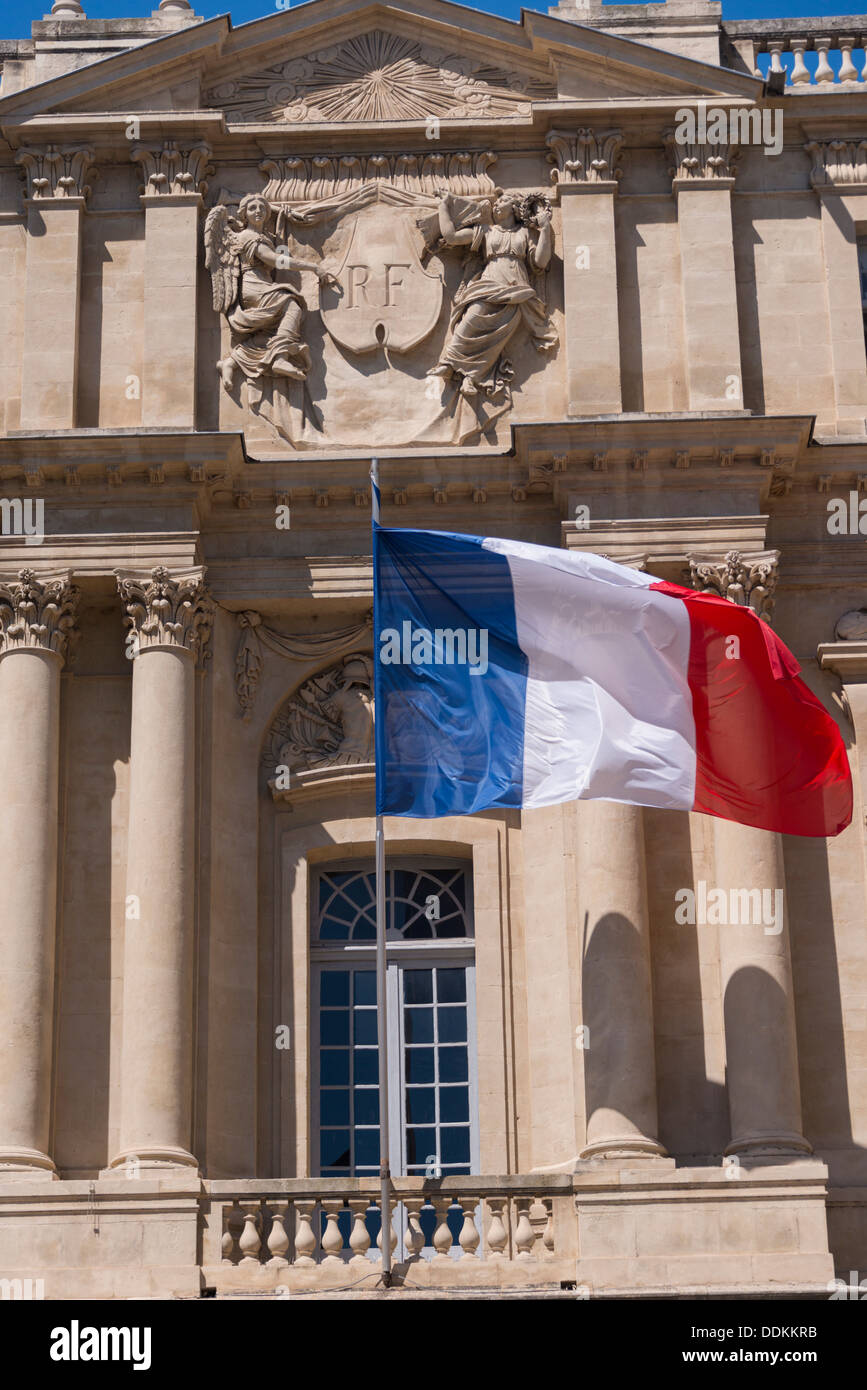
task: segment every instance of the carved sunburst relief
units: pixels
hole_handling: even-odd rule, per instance
[[[481,114],[509,118],[527,113],[529,101],[553,95],[552,85],[544,80],[526,79],[481,61],[442,52],[392,33],[375,30],[312,54],[220,85],[208,93],[208,105],[223,107],[230,119],[246,122],[268,121],[307,122],[362,122],[464,117]]]

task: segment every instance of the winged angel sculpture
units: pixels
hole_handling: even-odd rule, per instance
[[[309,349],[303,338],[305,304],[300,294],[289,284],[275,281],[275,270],[307,270],[316,273],[321,282],[334,283],[334,277],[321,265],[290,256],[285,248],[276,246],[274,237],[265,229],[272,212],[263,196],[249,193],[240,202],[236,218],[223,203],[213,208],[207,217],[204,232],[206,264],[212,278],[214,308],[225,315],[232,332],[230,352],[217,363],[224,387],[231,392],[238,367],[249,382],[261,387],[269,377],[304,383],[311,365]]]

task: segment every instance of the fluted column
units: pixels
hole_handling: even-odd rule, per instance
[[[37,576],[32,570],[22,570],[16,580],[0,582],[0,839],[4,867],[0,889],[0,1177],[55,1177],[49,1150],[57,888],[60,674],[66,657],[78,599],[68,573]]]
[[[578,898],[579,920],[583,925],[582,1018],[587,1031],[584,1047],[587,1126],[587,1143],[581,1157],[655,1157],[665,1152],[657,1137],[658,1120],[651,973],[642,808],[605,801],[579,801]]]
[[[133,657],[130,796],[123,973],[120,1146],[112,1167],[135,1155],[146,1168],[197,1166],[191,1151],[193,948],[195,873],[195,672],[197,655],[208,638],[213,613],[200,570],[175,577],[162,567],[149,577],[118,576]]]
[[[552,173],[562,214],[565,338],[567,373],[567,414],[574,415],[618,413],[622,410],[620,340],[616,262],[615,201],[618,174],[617,159],[622,143],[622,131],[581,129],[574,132],[555,130],[547,136]]]
[[[803,1134],[783,849],[780,834],[716,818],[714,822],[715,887],[723,890],[730,904],[733,890],[744,903],[755,890],[772,895],[765,900],[774,905],[773,920],[741,924],[731,922],[718,928],[726,1055],[726,1080],[730,1120],[729,1154],[773,1155],[812,1152]],[[777,575],[778,551],[749,556],[733,551],[716,560],[706,556],[689,556],[692,586],[753,608],[764,621],[771,621]]]

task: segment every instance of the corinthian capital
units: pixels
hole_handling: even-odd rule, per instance
[[[699,591],[713,593],[739,605],[751,607],[762,620],[771,623],[778,572],[779,551],[773,550],[745,555],[733,549],[722,558],[692,554],[688,555],[691,587]]]
[[[43,148],[22,148],[16,157],[16,161],[23,169],[27,179],[27,197],[37,200],[71,198],[77,197],[87,199],[91,190],[85,181],[89,173],[93,171],[93,150],[83,146],[59,146],[49,145]]]
[[[145,195],[205,194],[207,190],[207,178],[215,172],[209,162],[212,150],[207,144],[201,143],[189,148],[179,148],[174,141],[168,141],[159,146],[135,146],[131,153],[132,160],[141,165],[144,183],[139,192]]]
[[[740,156],[740,150],[735,144],[710,140],[683,141],[676,138],[674,130],[667,130],[663,136],[665,147],[673,163],[668,172],[674,181],[711,181],[736,178],[736,161]]]
[[[207,643],[212,623],[214,605],[204,585],[204,572],[200,570],[173,577],[165,566],[152,569],[150,577],[118,575],[118,588],[124,607],[124,620],[136,653],[157,647],[183,649],[197,656]]]
[[[36,649],[53,652],[65,660],[74,631],[79,592],[71,583],[70,571],[39,577],[33,570],[24,569],[18,572],[17,580],[0,581],[0,655],[27,649]]]
[[[589,128],[581,128],[575,131],[552,130],[547,137],[548,159],[555,167],[551,169],[551,181],[558,184],[611,182],[620,178],[622,170],[616,165],[623,139],[622,131],[618,129],[595,131]]]
[[[841,186],[867,184],[867,138],[853,139],[836,138],[829,140],[811,140],[803,146],[812,159],[810,182],[814,189],[832,188]]]

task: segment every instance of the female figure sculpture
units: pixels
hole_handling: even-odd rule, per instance
[[[451,194],[444,192],[438,208],[441,238],[449,246],[466,246],[485,257],[482,271],[461,286],[454,298],[449,334],[439,362],[427,375],[445,378],[462,377],[460,389],[463,396],[475,396],[494,369],[504,349],[522,325],[526,326],[538,351],[550,350],[558,343],[557,335],[548,323],[546,305],[531,284],[529,271],[540,272],[548,266],[553,249],[550,209],[544,205],[535,213],[531,211],[531,201],[499,191],[492,208],[493,225],[456,227],[452,212]],[[535,238],[530,229],[533,225],[539,233]]]

